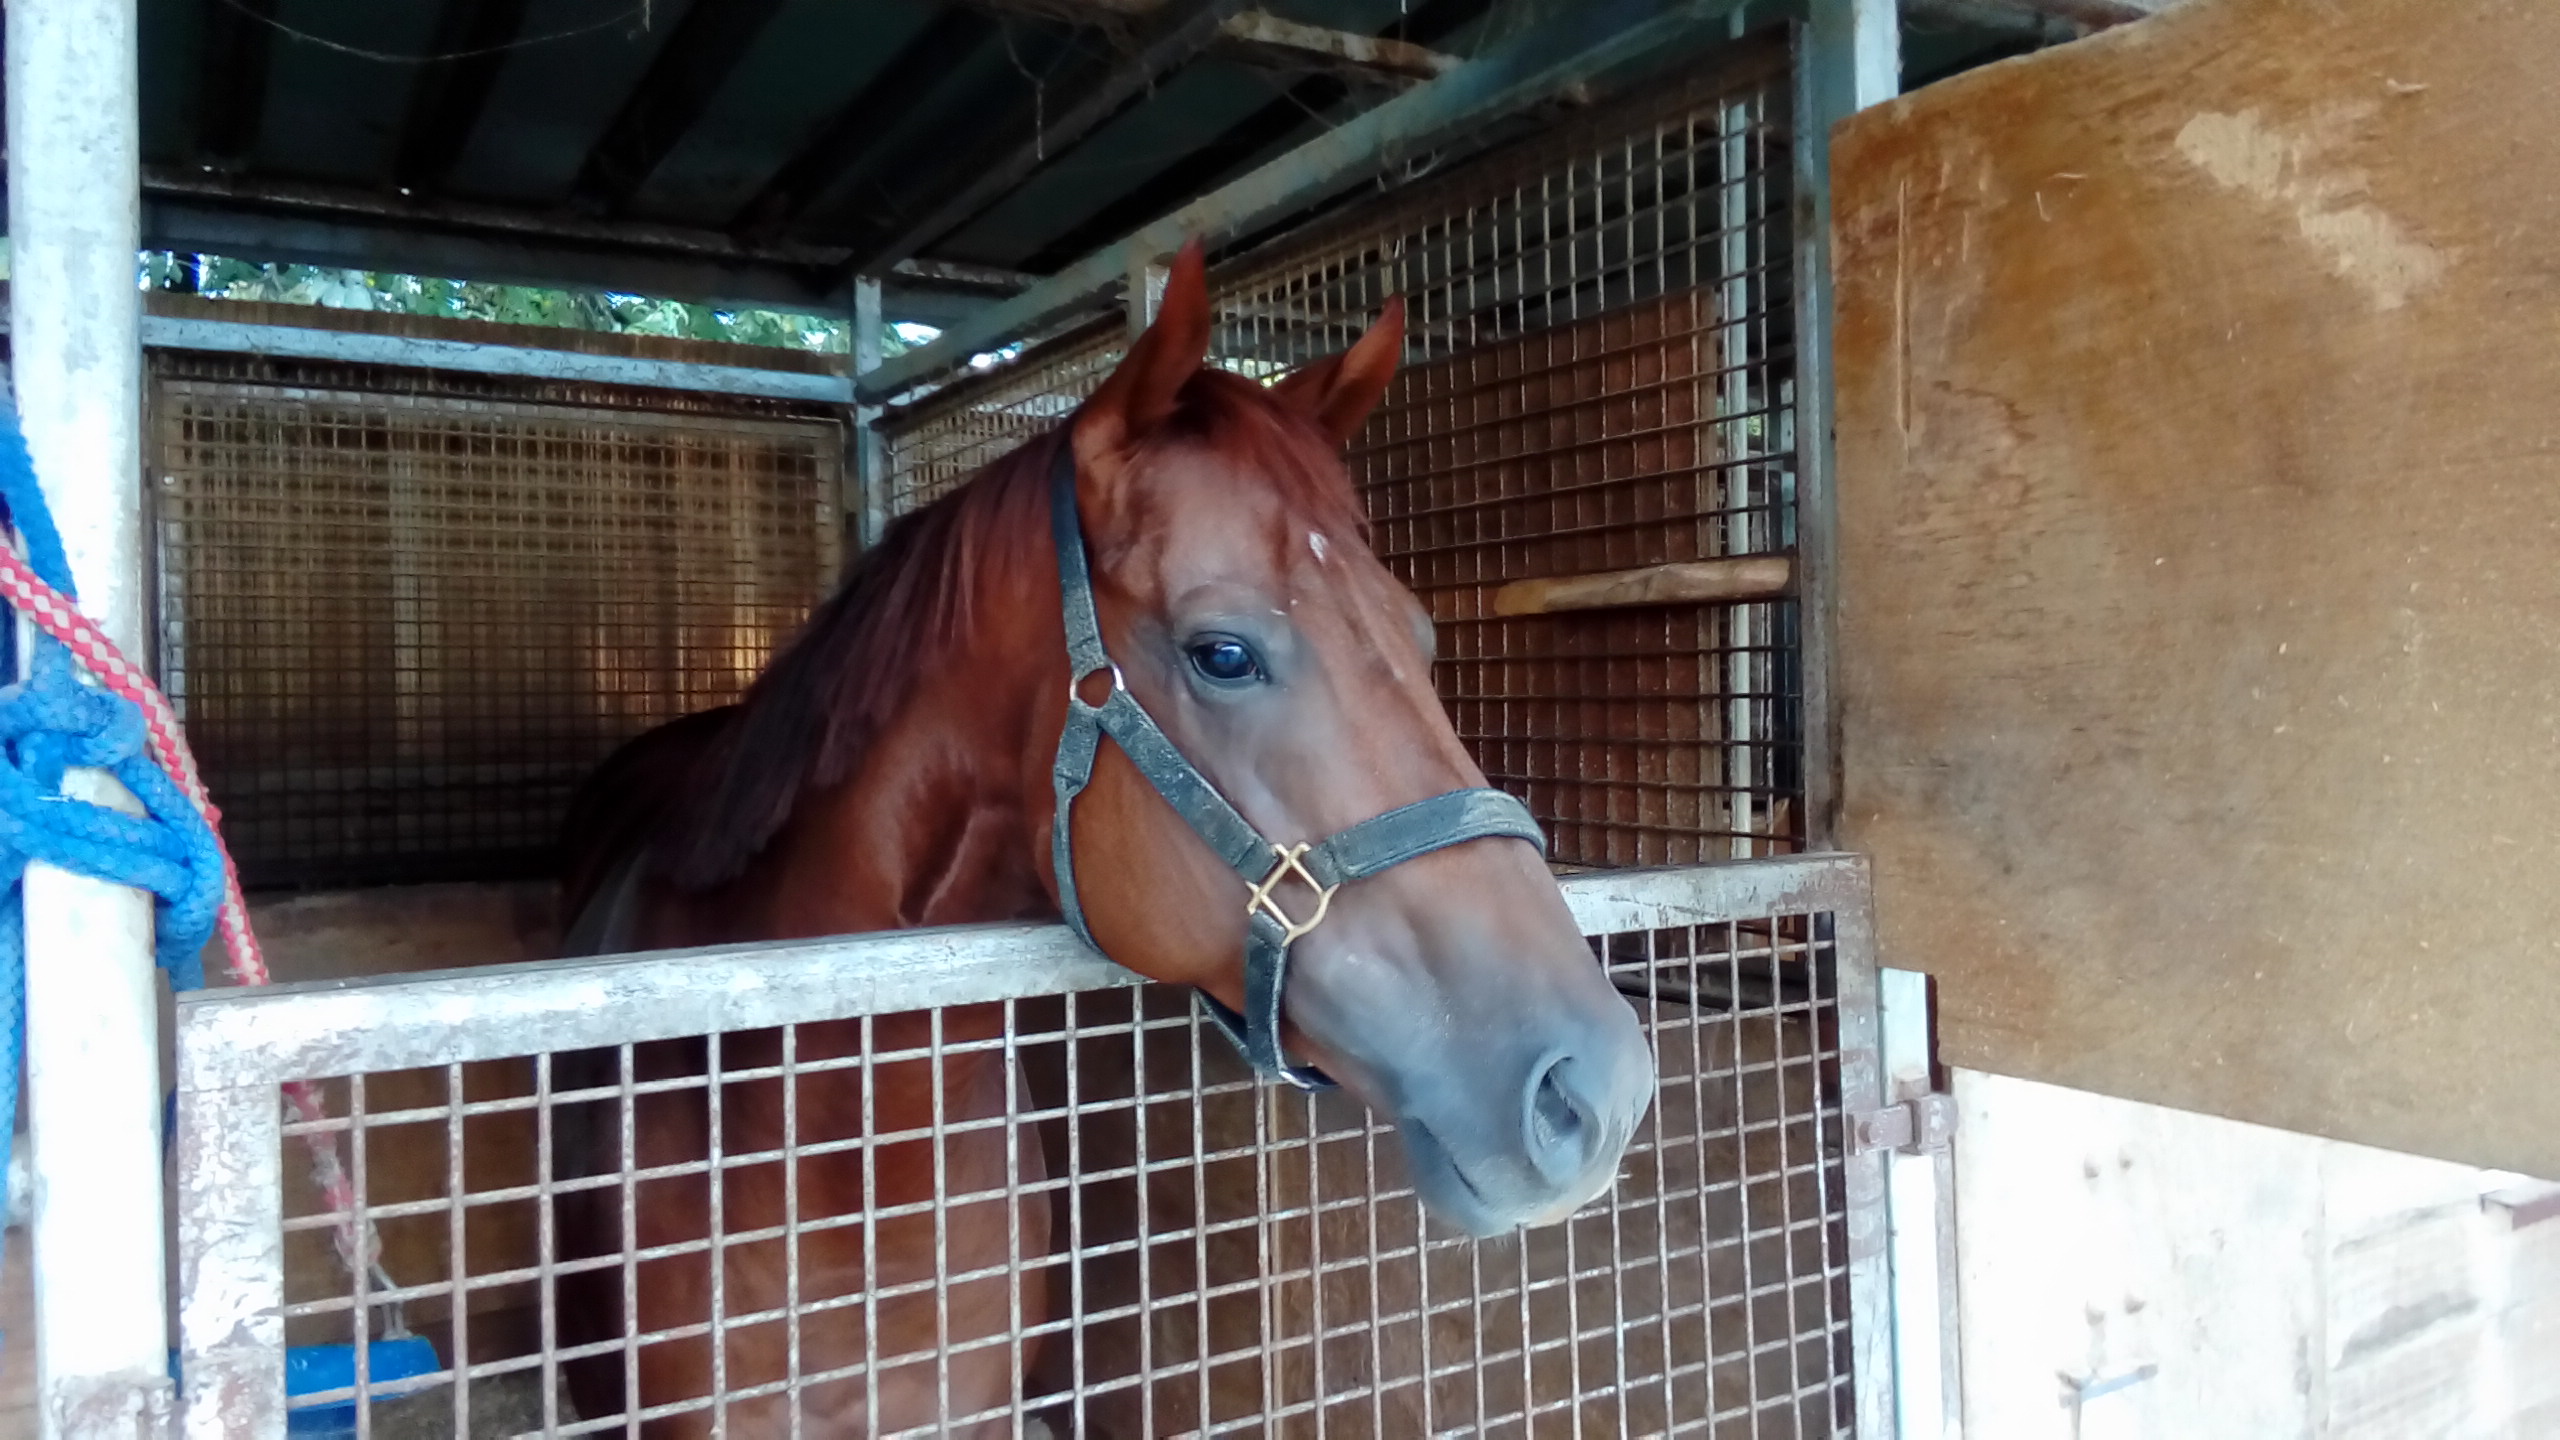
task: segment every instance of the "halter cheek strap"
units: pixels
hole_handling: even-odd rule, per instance
[[[1202,991],[1202,1009],[1257,1069],[1307,1090],[1332,1085],[1318,1070],[1290,1064],[1280,1040],[1290,947],[1324,921],[1337,889],[1428,853],[1477,839],[1510,838],[1544,847],[1544,836],[1524,805],[1503,791],[1481,788],[1452,791],[1374,816],[1317,842],[1281,846],[1249,823],[1182,753],[1135,698],[1102,642],[1076,498],[1073,448],[1061,434],[1052,471],[1052,517],[1070,672],[1066,719],[1052,770],[1056,802],[1052,839],[1053,871],[1065,920],[1086,944],[1095,945],[1077,893],[1071,841],[1072,804],[1089,783],[1102,739],[1107,735],[1158,793],[1248,886],[1244,967],[1246,1006],[1241,1015]],[[1097,704],[1083,699],[1084,682],[1107,674],[1110,692]]]

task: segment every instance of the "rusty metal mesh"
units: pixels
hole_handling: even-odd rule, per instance
[[[344,1144],[394,1292],[353,1285],[329,1251],[332,1226],[300,1174],[298,1124],[285,1132],[287,1337],[297,1345],[380,1338],[388,1298],[437,1349],[441,1371],[374,1387],[346,1421],[379,1435],[617,1434],[684,1415],[735,1434],[840,1433],[850,1413],[878,1416],[875,1434],[1806,1437],[1845,1434],[1852,1416],[1837,965],[1824,914],[1593,936],[1593,949],[1635,1001],[1660,1059],[1661,1089],[1610,1196],[1561,1225],[1479,1243],[1425,1223],[1385,1128],[1353,1103],[1256,1083],[1180,992],[1153,986],[334,1081],[324,1131]],[[991,1118],[891,1129],[859,1096],[923,1084],[955,1095],[981,1084],[1011,1095]],[[602,1134],[623,1161],[593,1171],[567,1160],[573,1134]],[[642,1397],[631,1360],[684,1365],[692,1380]],[[567,1377],[579,1365],[606,1367],[582,1408]],[[356,1401],[342,1388],[296,1401],[314,1412]],[[609,1243],[574,1243],[579,1205]],[[691,1307],[645,1311],[683,1292]]]
[[[1262,377],[1348,347],[1392,294],[1408,303],[1407,364],[1349,457],[1383,560],[1425,600],[1441,630],[1437,683],[1480,764],[1551,827],[1559,860],[1586,865],[1666,864],[1793,851],[1802,842],[1799,688],[1792,601],[1674,605],[1509,617],[1492,614],[1492,595],[1507,582],[1791,550],[1794,542],[1794,372],[1789,110],[1783,46],[1741,46],[1730,60],[1297,233],[1223,266],[1212,278],[1216,362]],[[1119,356],[1120,332],[1098,329],[940,397],[892,423],[893,510],[923,503],[1074,407]]]
[[[155,356],[148,450],[158,548],[159,667],[225,818],[226,836],[250,886],[401,883],[542,873],[569,790],[616,744],[659,722],[733,699],[831,579],[838,562],[843,441],[837,421],[769,404],[257,360]]]

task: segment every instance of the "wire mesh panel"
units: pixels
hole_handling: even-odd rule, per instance
[[[1479,1242],[1438,1229],[1419,1209],[1389,1132],[1353,1102],[1262,1085],[1195,1017],[1187,995],[1135,982],[1049,927],[987,927],[192,999],[182,1015],[180,1225],[191,1431],[270,1434],[284,1422],[283,1346],[356,1345],[355,1375],[295,1396],[300,1426],[379,1434],[1585,1435],[1835,1436],[1872,1424],[1875,1383],[1853,1368],[1853,1338],[1880,1315],[1873,1234],[1874,1158],[1846,1152],[1848,1113],[1872,1105],[1873,975],[1862,865],[1843,856],[1565,882],[1594,950],[1649,1028],[1662,1085],[1613,1192],[1561,1225]],[[311,1134],[346,1155],[354,1203],[337,1212],[287,1183]],[[321,1078],[325,1119],[277,1124],[277,1083]],[[395,1330],[427,1341],[429,1363],[394,1367]]]
[[[886,444],[884,513],[897,516],[939,499],[988,464],[1061,421],[1108,376],[1126,347],[1126,327],[1115,321],[1084,327],[1030,350],[985,377],[961,380],[886,422],[880,427]]]
[[[1794,458],[1789,105],[1783,47],[1746,45],[1720,66],[1569,125],[1241,261],[1219,280],[1222,353],[1234,364],[1280,369],[1347,347],[1391,294],[1408,304],[1408,362],[1350,455],[1382,558],[1423,597],[1441,627],[1439,686],[1482,766],[1552,827],[1560,860],[1596,865],[1677,863],[1787,851],[1801,841],[1792,607],[1786,603],[1668,604],[1557,614],[1495,615],[1492,597],[1506,583],[1786,551],[1793,543]]]
[[[1407,302],[1407,363],[1349,457],[1381,557],[1422,596],[1441,628],[1437,683],[1480,764],[1550,826],[1559,860],[1588,865],[1666,864],[1787,852],[1802,843],[1800,725],[1793,602],[1659,604],[1558,614],[1495,615],[1493,597],[1504,584],[1790,551],[1794,543],[1795,458],[1787,52],[1775,37],[1736,46],[1725,60],[1288,236],[1223,266],[1213,278],[1213,361],[1259,378],[1347,348],[1395,294]],[[925,502],[1073,408],[1119,355],[1118,330],[1037,350],[892,422],[894,511]]]
[[[831,580],[839,559],[843,430],[834,418],[785,406],[284,362],[156,356],[150,432],[159,553],[160,668],[226,819],[226,835],[250,886],[415,882],[542,873],[568,791],[615,745],[653,724],[733,699]]]

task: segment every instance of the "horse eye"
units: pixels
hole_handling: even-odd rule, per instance
[[[1223,684],[1236,684],[1259,678],[1263,673],[1260,663],[1251,648],[1240,640],[1223,636],[1211,636],[1194,641],[1186,650],[1195,669],[1208,680]]]

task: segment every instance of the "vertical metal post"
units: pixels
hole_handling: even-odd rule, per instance
[[[181,1083],[178,1101],[180,1187],[177,1220],[182,1256],[179,1347],[186,1386],[182,1435],[188,1440],[265,1440],[285,1434],[285,1338],[283,1314],[282,1145],[278,1089],[269,1083],[202,1089]]]
[[[885,450],[877,428],[881,407],[856,403],[852,414],[853,480],[852,514],[856,517],[855,537],[863,550],[877,543],[889,520]],[[882,347],[884,321],[880,280],[875,276],[858,276],[854,282],[851,349],[855,377],[879,368],[883,358]]]
[[[1835,663],[1837,531],[1832,354],[1830,130],[1840,119],[1899,93],[1899,21],[1897,0],[1810,0],[1798,33],[1794,78],[1793,219],[1796,289],[1798,491],[1797,520],[1807,839],[1814,848],[1829,847],[1837,833],[1840,769]],[[1890,1222],[1883,1157],[1870,1152],[1847,1161],[1858,1435],[1907,1435],[1898,1429]],[[1868,968],[1860,985],[1850,957],[1876,955],[1872,914],[1838,916],[1842,982],[1843,1099],[1852,1114],[1886,1101],[1882,975]]]
[[[21,0],[5,7],[9,222],[14,270],[10,299],[15,392],[27,439],[87,611],[128,654],[146,654],[140,480],[140,339],[136,0]],[[142,894],[35,865],[26,876],[29,1114],[36,1183],[33,1222],[40,1426],[47,1437],[165,1434],[171,1404],[159,1122],[161,1087],[150,901]],[[92,772],[74,776],[69,787],[86,798],[131,802],[109,779]]]
[[[1837,834],[1840,770],[1837,702],[1833,679],[1837,617],[1837,524],[1833,433],[1830,130],[1841,118],[1898,94],[1899,63],[1897,0],[1809,0],[1807,19],[1799,30],[1795,69],[1794,236],[1797,285],[1798,523],[1807,834],[1813,848],[1826,848]]]
[[[1850,1144],[1842,1161],[1850,1303],[1851,1373],[1855,1406],[1854,1434],[1860,1437],[1895,1437],[1896,1389],[1885,1155]],[[1863,879],[1853,900],[1834,907],[1832,917],[1839,1014],[1841,1113],[1848,1118],[1873,1113],[1885,1103],[1879,964],[1869,882]]]

